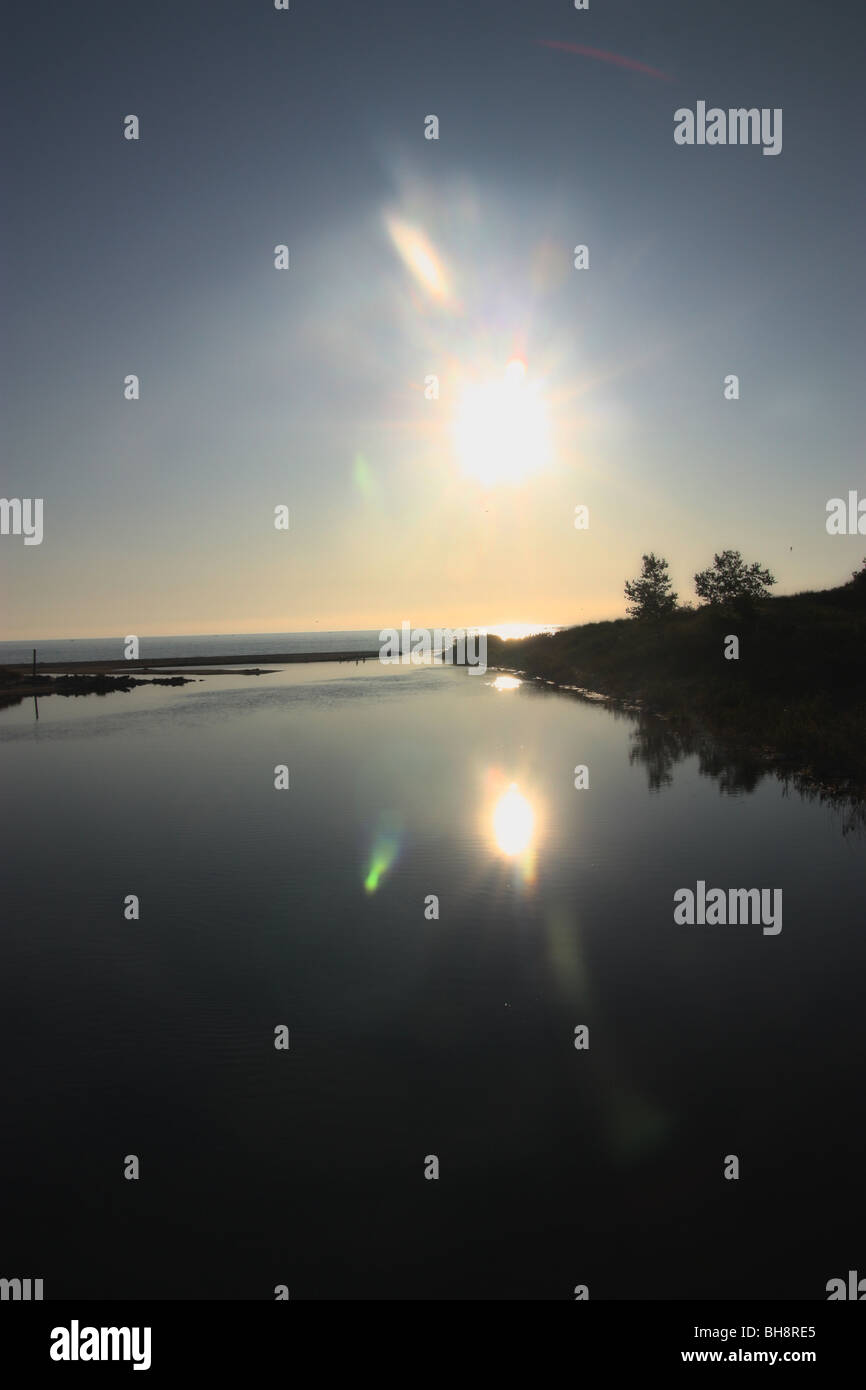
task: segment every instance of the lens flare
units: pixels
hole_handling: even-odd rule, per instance
[[[418,282],[437,300],[448,300],[451,296],[450,283],[437,252],[423,231],[389,214],[385,219],[388,233],[400,257]]]
[[[368,872],[364,881],[365,890],[372,894],[378,889],[381,879],[390,867],[395,857],[395,846],[383,846],[374,851]]]
[[[368,497],[374,492],[374,477],[370,466],[363,453],[357,453],[353,465],[353,476],[356,487],[361,494]]]
[[[398,857],[402,841],[402,836],[399,816],[395,813],[388,812],[380,814],[378,827],[374,840],[366,873],[363,880],[365,891],[369,894],[375,893],[379,887],[383,878]]]

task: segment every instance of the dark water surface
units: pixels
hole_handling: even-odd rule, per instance
[[[210,677],[194,685],[68,700],[55,696],[0,713],[6,819],[1,949],[3,1276],[43,1277],[46,1298],[270,1298],[281,1283],[297,1298],[564,1298],[585,1283],[592,1298],[815,1298],[864,1258],[864,847],[829,810],[723,764],[681,755],[665,728],[538,687],[496,690],[494,675],[368,666],[300,666],[260,678]],[[672,894],[701,880],[709,886],[783,889],[783,931],[771,937],[757,925],[676,926]],[[124,897],[140,896],[141,921],[124,921]],[[274,790],[274,765],[289,766],[290,790]],[[140,1181],[122,1177],[127,1154],[139,1155]],[[574,790],[575,765],[589,766],[590,789]],[[574,1029],[589,1025],[590,1050],[575,1050]],[[277,1025],[289,1026],[290,1050],[273,1048]],[[740,1157],[739,1181],[722,1176],[730,1154]],[[439,1181],[424,1178],[428,1155],[439,1158]],[[438,895],[439,920],[425,919],[425,899]]]

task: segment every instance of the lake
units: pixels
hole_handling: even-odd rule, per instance
[[[593,1299],[825,1299],[825,1283],[863,1260],[864,852],[833,811],[704,748],[691,751],[662,722],[618,713],[534,683],[511,684],[453,669],[367,665],[302,665],[259,677],[209,676],[192,685],[69,699],[54,696],[0,712],[7,813],[2,957],[4,1274],[44,1278],[46,1298],[272,1299],[279,1283],[296,1299],[572,1299],[581,1284]],[[758,924],[676,925],[674,892],[697,885],[783,890],[783,930],[771,936]],[[140,898],[140,920],[124,918],[127,895]],[[127,1155],[140,1160],[139,1181],[124,1180]],[[277,766],[288,768],[288,790],[274,788]],[[739,1158],[739,1179],[724,1178],[729,1156]],[[588,768],[588,788],[575,789],[576,766]]]

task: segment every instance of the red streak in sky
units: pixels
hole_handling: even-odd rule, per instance
[[[660,71],[641,63],[623,56],[568,42],[548,40],[537,40],[541,45],[589,57],[633,70],[642,72],[663,81],[672,81],[671,77]]]

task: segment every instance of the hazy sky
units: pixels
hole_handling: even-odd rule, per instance
[[[865,486],[862,6],[789,0],[593,0],[585,13],[566,0],[293,0],[287,14],[266,0],[105,3],[14,5],[3,97],[2,496],[44,498],[44,543],[0,536],[1,637],[223,632],[523,621],[570,623],[624,612],[623,583],[649,548],[668,556],[681,597],[693,598],[691,575],[727,546],[772,567],[782,593],[844,581],[866,552],[866,538],[826,535],[826,500]],[[697,105],[783,109],[783,149],[675,145],[673,112]],[[497,459],[516,447],[486,391],[515,356],[523,360],[527,462],[539,465],[517,481],[497,479]],[[662,76],[541,43],[544,39],[626,57]],[[139,374],[141,400],[124,400],[126,374]],[[723,399],[726,374],[739,374],[740,400]],[[274,246],[290,246],[290,269],[274,269]],[[123,139],[126,115],[140,117],[140,140]],[[589,270],[573,269],[575,245],[589,246]],[[289,532],[274,529],[277,504],[290,507]],[[574,529],[575,505],[590,507],[589,530]],[[425,140],[425,116],[439,117],[439,140]],[[425,400],[425,378],[439,376],[439,400]]]

